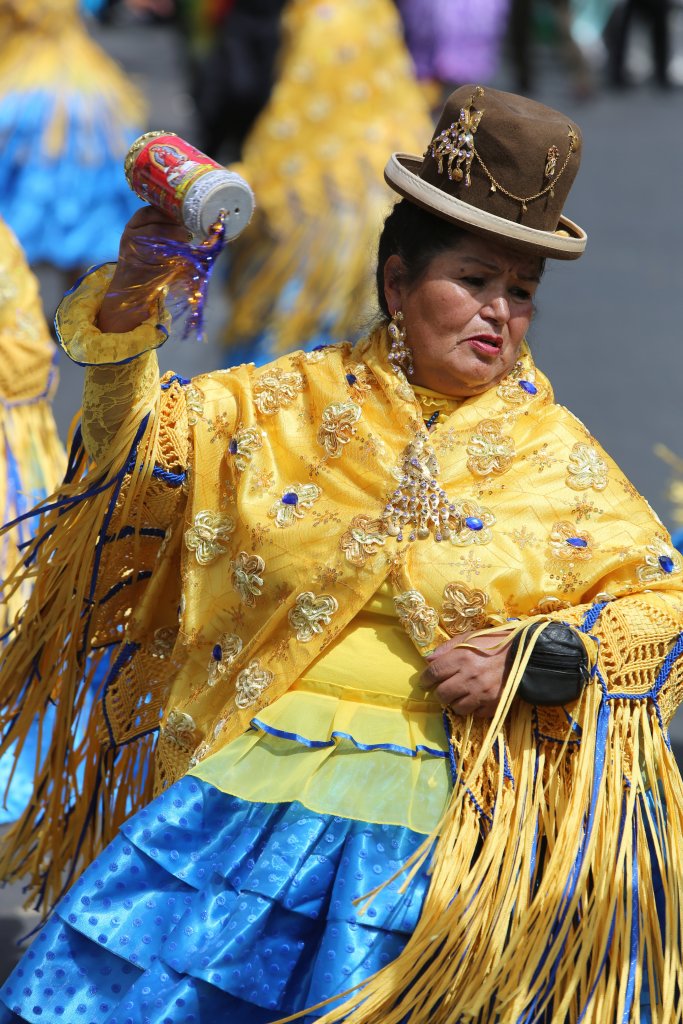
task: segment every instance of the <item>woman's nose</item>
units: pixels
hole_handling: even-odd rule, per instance
[[[510,307],[506,296],[500,294],[490,298],[482,309],[482,314],[488,319],[492,319],[500,323],[506,323],[510,317]]]

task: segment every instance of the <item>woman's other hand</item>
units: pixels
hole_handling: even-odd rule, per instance
[[[119,333],[133,330],[149,317],[159,292],[174,271],[165,261],[157,243],[168,241],[186,243],[192,236],[185,227],[176,223],[156,208],[148,206],[139,210],[131,217],[122,234],[116,268],[108,291],[103,300],[98,318],[98,326],[104,333]]]
[[[463,634],[444,643],[427,656],[428,667],[422,674],[421,686],[426,690],[431,691],[443,705],[448,705],[457,715],[472,715],[476,718],[491,718],[495,713],[507,675],[508,647],[499,646],[507,634],[507,630],[492,630],[484,635]]]

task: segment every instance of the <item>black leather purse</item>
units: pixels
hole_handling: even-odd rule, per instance
[[[544,706],[557,706],[577,700],[590,677],[587,653],[577,633],[569,626],[561,622],[533,623],[525,637],[525,645],[543,627],[543,631],[537,639],[522,678],[518,692],[519,696],[529,704]],[[521,644],[521,634],[517,634],[510,646],[509,656],[511,664]]]

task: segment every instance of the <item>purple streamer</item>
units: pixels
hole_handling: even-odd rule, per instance
[[[184,341],[193,333],[200,342],[204,340],[204,314],[209,284],[216,260],[226,245],[225,227],[222,218],[216,223],[209,239],[199,245],[167,239],[162,240],[152,237],[139,239],[137,244],[150,253],[149,260],[161,266],[175,266],[181,270],[171,281],[166,301],[166,306],[174,320],[184,321],[182,336]]]

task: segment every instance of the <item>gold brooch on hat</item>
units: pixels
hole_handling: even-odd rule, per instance
[[[433,140],[428,151],[437,162],[438,172],[443,174],[444,158],[446,161],[448,178],[458,182],[464,180],[465,185],[469,187],[471,183],[470,170],[475,151],[474,146],[474,137],[484,112],[473,109],[476,99],[483,95],[485,90],[478,86],[466,107],[461,108],[459,118]]]

